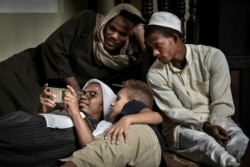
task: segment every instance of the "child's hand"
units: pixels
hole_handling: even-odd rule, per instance
[[[123,135],[124,139],[124,142],[127,143],[128,135],[127,130],[128,132],[128,127],[130,126],[130,122],[129,117],[124,117],[118,121],[105,131],[105,139],[106,139],[110,138],[111,142],[111,144],[119,144],[120,137]]]

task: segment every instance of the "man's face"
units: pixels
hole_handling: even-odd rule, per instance
[[[100,120],[102,118],[103,112],[103,99],[102,90],[100,84],[96,83],[90,83],[85,87],[79,100],[79,107],[81,111],[83,111],[91,118]]]
[[[121,48],[126,40],[128,39],[130,33],[134,26],[134,25],[131,21],[125,20],[124,20],[123,16],[117,15],[119,16],[114,17],[106,26],[104,30],[104,47],[108,52],[112,52],[117,50]]]
[[[127,91],[126,89],[122,89],[117,93],[117,97],[116,101],[111,104],[111,108],[110,115],[111,120],[113,121],[115,118],[121,111],[125,104],[130,101],[128,98]]]
[[[167,38],[165,37],[161,34],[157,32],[155,32],[150,35],[150,36],[145,39],[146,43],[149,47],[152,52],[152,55],[155,57],[164,64],[166,64],[175,59],[176,45],[176,44],[173,38],[171,37]]]

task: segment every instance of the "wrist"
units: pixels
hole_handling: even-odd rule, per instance
[[[135,28],[142,27],[144,30],[145,24],[144,23],[140,23],[138,24],[133,28]]]
[[[122,117],[123,122],[124,121],[129,125],[130,125],[134,122],[132,122],[132,117],[129,115]]]
[[[202,128],[204,132],[208,132],[209,129],[212,125],[210,122],[206,121],[203,123],[203,128]]]

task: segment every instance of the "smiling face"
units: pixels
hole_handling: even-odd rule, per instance
[[[99,83],[93,83],[95,82],[88,84],[84,89],[84,91],[80,97],[79,102],[79,107],[81,111],[85,111],[83,112],[92,119],[101,120],[101,119],[103,115],[103,98],[102,91],[101,87]]]
[[[152,51],[152,55],[155,57],[164,64],[166,64],[173,60],[175,55],[176,49],[176,43],[172,37],[165,37],[160,33],[157,32],[157,31],[145,38],[145,40],[147,45],[150,49]]]
[[[133,29],[134,25],[133,23],[122,16],[118,15],[112,19],[106,26],[104,30],[104,48],[110,53],[114,52],[118,50],[122,47],[129,36],[129,32]]]
[[[117,93],[117,97],[116,101],[111,104],[111,108],[110,115],[111,120],[113,121],[118,114],[122,111],[122,109],[126,103],[130,101],[130,99],[128,97],[127,90],[123,88],[124,89],[122,89]]]

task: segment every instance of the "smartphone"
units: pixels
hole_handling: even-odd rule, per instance
[[[63,98],[65,94],[65,93],[69,92],[69,90],[64,88],[49,87],[48,86],[47,91],[48,91],[54,94],[55,95],[57,96],[54,98],[54,102],[57,103],[63,103]]]

